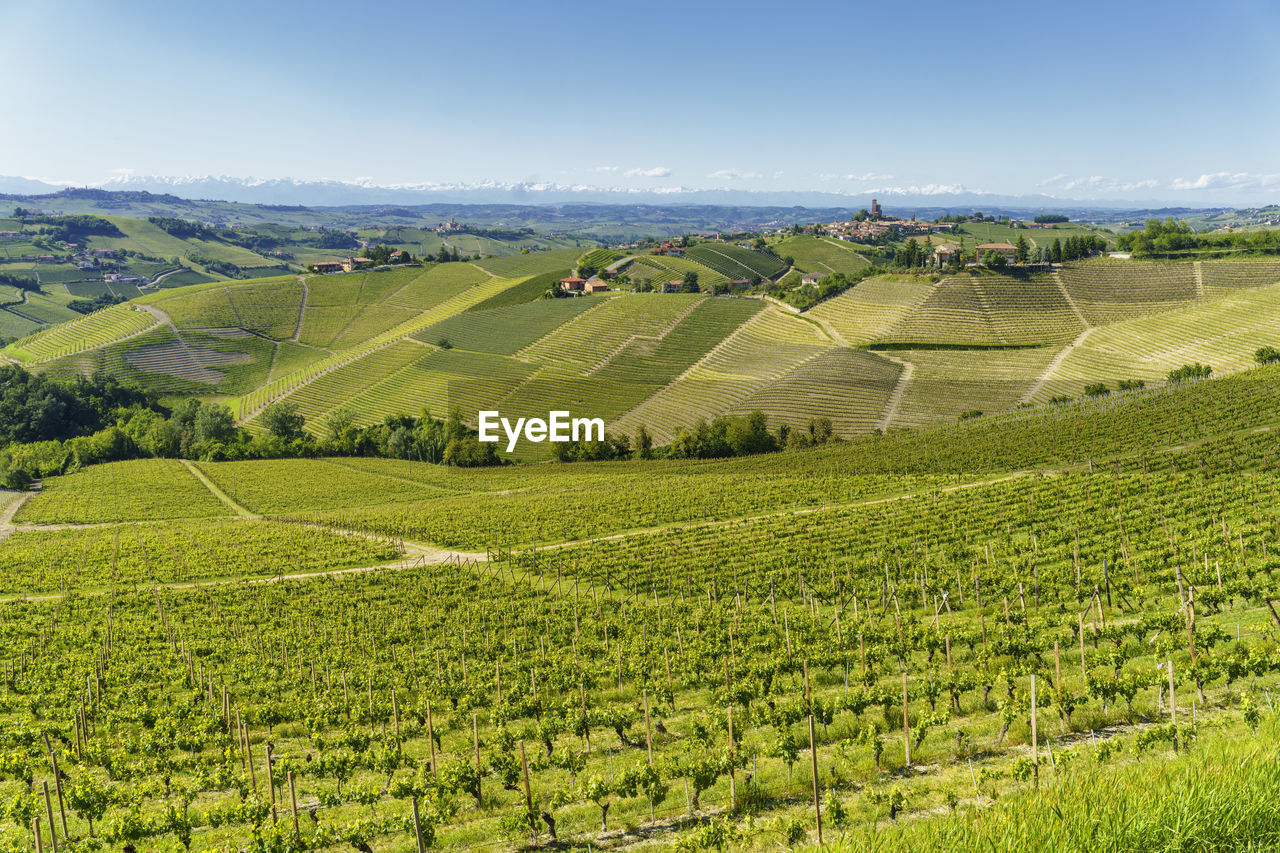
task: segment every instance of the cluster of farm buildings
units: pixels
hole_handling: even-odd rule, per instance
[[[311,271],[318,273],[352,272],[357,270],[373,268],[376,264],[376,260],[369,258],[353,256],[339,260],[315,262],[310,265]],[[390,263],[394,264],[402,262],[405,252],[398,250],[390,253]]]

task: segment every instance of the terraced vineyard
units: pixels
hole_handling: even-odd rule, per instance
[[[667,386],[659,390],[618,421],[618,430],[629,431],[644,424],[659,441],[669,441],[681,427],[687,428],[699,419],[709,419],[732,408],[806,362],[831,348],[832,344],[818,329],[775,310],[761,311]]]
[[[834,297],[817,304],[807,313],[830,323],[851,344],[866,344],[885,336],[908,316],[913,314],[934,291],[935,285],[931,283],[875,278],[862,281],[855,286]]]
[[[641,255],[621,269],[635,282],[645,281],[659,291],[664,282],[682,280],[687,273],[697,273],[699,287],[706,287],[727,281],[730,277],[688,258],[646,255]]]
[[[703,242],[686,250],[686,257],[714,270],[729,279],[751,279],[757,277],[764,279],[773,279],[785,272],[787,267],[778,257],[765,253],[743,248],[733,244],[714,242]]]
[[[1220,374],[1254,365],[1254,351],[1277,341],[1276,317],[1280,309],[1280,284],[1261,288],[1233,289],[1227,295],[1155,315],[1130,319],[1092,330],[1049,377],[1036,400],[1067,394],[1078,394],[1084,386],[1101,381],[1114,389],[1120,380],[1139,379],[1151,383],[1162,382],[1170,371],[1190,362],[1208,363]]]
[[[877,338],[878,343],[965,345],[1034,345],[1071,340],[1084,327],[1071,305],[1056,286],[1044,278],[1025,280],[1010,277],[961,275],[944,277],[918,306],[903,315],[896,323]]]
[[[34,847],[33,829],[71,849],[101,843],[138,849],[455,850],[656,845],[761,849],[820,840],[859,849],[925,849],[945,843],[1021,850],[1024,837],[1127,849],[1138,830],[1168,840],[1190,823],[1207,849],[1242,849],[1273,832],[1279,667],[1274,613],[1280,456],[1274,440],[1279,366],[1217,380],[823,448],[717,462],[642,461],[464,471],[389,459],[251,461],[199,466],[229,499],[275,519],[158,520],[166,504],[197,503],[195,478],[177,463],[133,462],[55,482],[24,511],[90,523],[73,529],[21,528],[1,542],[4,726],[1,835],[15,850]],[[780,343],[808,323],[759,307],[742,328]],[[834,370],[872,372],[877,355],[824,346]],[[1076,825],[1072,816],[1122,809],[1125,819]],[[123,502],[94,497],[113,482]]]
[[[1083,313],[1088,323],[1096,325],[1153,314],[1179,307],[1195,300],[1200,293],[1197,287],[1195,271],[1192,262],[1153,262],[1137,265],[1122,261],[1095,260],[1087,262],[1067,264],[1059,275],[1067,294]]]
[[[40,363],[76,353],[86,352],[118,339],[141,332],[157,323],[151,315],[130,305],[119,305],[110,307],[70,322],[19,340],[3,349],[4,355],[25,363]]]
[[[788,424],[794,429],[804,429],[812,418],[829,418],[838,436],[852,436],[871,432],[878,427],[902,372],[901,366],[879,355],[863,351],[842,348],[828,350],[792,369],[775,382],[753,393],[730,408],[730,412],[740,414],[762,411],[772,424]]]
[[[662,443],[702,419],[762,407],[773,425],[802,424],[821,412],[844,435],[946,422],[978,410],[990,414],[1025,403],[1081,394],[1088,385],[1138,379],[1153,385],[1186,362],[1207,362],[1219,373],[1248,366],[1256,349],[1279,343],[1269,331],[1280,311],[1270,292],[1277,265],[1265,259],[1174,263],[1095,260],[1067,265],[1060,273],[1022,277],[969,273],[933,279],[889,276],[866,280],[794,318],[751,301],[682,294],[608,294],[576,299],[539,299],[565,268],[527,279],[490,277],[489,269],[542,269],[577,260],[560,250],[497,259],[337,275],[206,283],[139,296],[173,325],[155,322],[144,313],[121,306],[27,338],[4,354],[63,378],[100,369],[171,395],[220,396],[253,431],[264,405],[296,394],[313,434],[323,435],[328,414],[345,404],[363,425],[401,413],[462,411],[469,421],[480,408],[531,416],[567,406],[607,419],[609,431],[630,436],[642,424]],[[725,276],[690,258],[639,257],[629,263],[660,283],[694,269],[706,285]],[[819,252],[851,253],[851,249],[809,236],[782,241]],[[739,257],[764,256],[731,244],[706,242],[697,247]],[[845,346],[882,353],[867,361],[856,353],[827,354]],[[887,399],[883,369],[898,376]]]
[[[415,334],[415,338],[426,343],[435,343],[442,339],[449,341],[455,348],[507,355],[512,355],[562,326],[585,311],[599,308],[606,297],[588,297],[577,299],[546,300],[480,312],[465,312],[431,326]]]

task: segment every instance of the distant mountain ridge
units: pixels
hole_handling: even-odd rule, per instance
[[[123,175],[78,189],[123,192],[144,192],[188,200],[213,200],[254,204],[325,207],[380,204],[422,205],[433,204],[498,204],[537,205],[581,203],[624,204],[759,206],[856,209],[868,206],[872,197],[900,209],[956,210],[1001,208],[1027,210],[1124,210],[1170,208],[1170,203],[1156,200],[1114,201],[1090,201],[1042,195],[1006,195],[947,188],[920,188],[919,192],[902,191],[854,193],[811,191],[771,191],[661,187],[651,189],[525,182],[490,182],[443,184],[426,183],[383,185],[360,181],[234,178],[226,176],[193,176],[175,177]],[[48,195],[70,188],[66,185],[29,178],[0,176],[0,195]],[[1184,208],[1190,210],[1217,209],[1205,206]]]

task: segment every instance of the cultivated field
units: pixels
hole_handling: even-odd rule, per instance
[[[1212,849],[1238,849],[1275,836],[1279,662],[1275,634],[1277,446],[1280,367],[1267,367],[1215,380],[859,440],[846,445],[716,462],[633,461],[464,471],[393,459],[114,463],[54,480],[24,505],[0,545],[0,628],[8,639],[0,687],[1,837],[16,851],[41,843],[160,850],[506,850],[534,846],[774,849],[819,841],[851,849],[1084,849],[1090,845],[1153,850],[1178,827]],[[877,372],[882,390],[896,380],[877,355],[824,346],[809,363],[835,359],[820,375]],[[776,314],[758,307],[742,328],[785,342]]]

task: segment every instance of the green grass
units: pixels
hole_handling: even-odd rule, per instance
[[[536,275],[472,307],[467,311],[483,311],[531,302],[540,299],[548,289],[557,286],[559,281],[569,275],[570,270],[566,268]]]
[[[583,312],[600,305],[602,297],[542,300],[486,310],[469,310],[416,333],[414,337],[426,343],[434,344],[445,338],[456,348],[511,355],[572,320]]]
[[[326,509],[359,506],[374,500],[378,503],[391,503],[435,497],[446,493],[440,488],[408,483],[403,480],[360,472],[330,462],[306,460],[267,460],[265,461],[200,463],[199,469],[232,499],[252,512],[266,516],[301,512],[321,508]],[[279,489],[279,483],[290,483],[288,490]]]
[[[279,340],[290,338],[297,327],[302,307],[303,287],[296,279],[274,280],[244,285],[236,285],[228,290],[240,327],[272,339]]]
[[[881,821],[876,827],[854,826],[847,833],[828,830],[837,850],[902,851],[1054,850],[1059,851],[1126,851],[1130,853],[1180,853],[1187,850],[1272,850],[1280,846],[1280,776],[1273,771],[1280,756],[1275,744],[1280,732],[1273,714],[1259,732],[1250,732],[1241,724],[1212,729],[1203,734],[1193,749],[1176,756],[1161,753],[1144,755],[1114,767],[1090,759],[1062,771],[1047,773],[1044,789],[1036,791],[1025,788],[988,806],[968,805],[958,814],[931,819],[912,818],[897,825]]]
[[[548,251],[489,258],[483,259],[474,263],[495,276],[514,278],[553,272],[576,266],[578,257],[582,254],[582,249],[566,248]]]
[[[775,253],[783,257],[793,257],[797,268],[804,272],[853,274],[860,271],[870,264],[865,257],[848,244],[833,238],[802,235],[798,235],[782,240],[774,246]]]
[[[7,310],[0,310],[0,338],[11,339],[17,339],[25,337],[42,328],[40,324],[25,317],[20,316]]]

